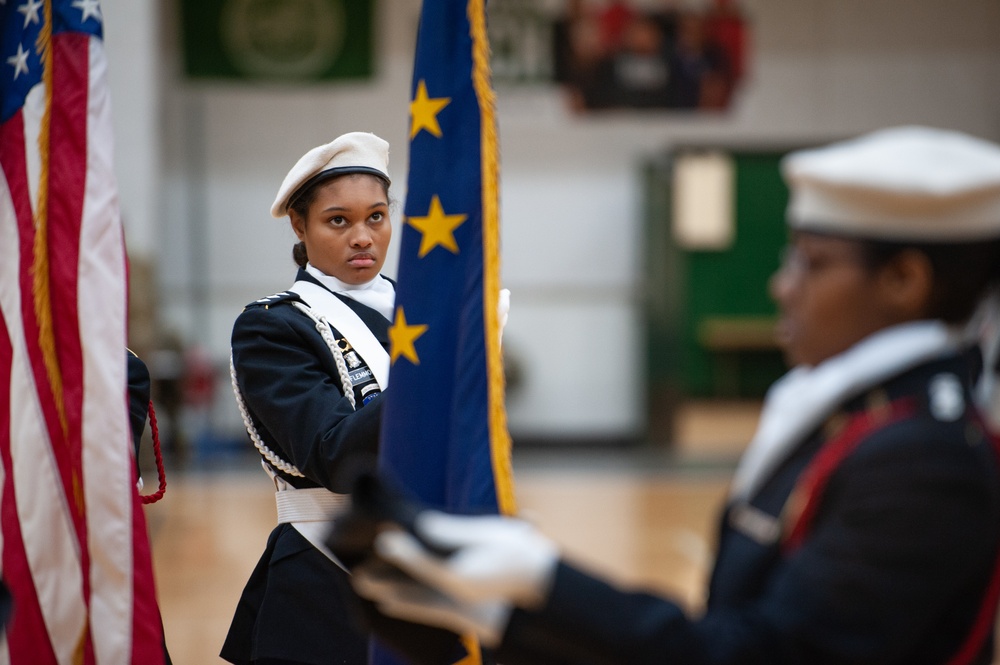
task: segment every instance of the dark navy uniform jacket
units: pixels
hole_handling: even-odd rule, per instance
[[[235,321],[232,336],[232,352],[239,388],[263,443],[305,475],[305,479],[278,473],[293,487],[324,487],[336,493],[348,493],[351,478],[344,476],[344,465],[360,454],[375,454],[379,437],[382,395],[376,396],[365,404],[357,386],[355,392],[357,411],[343,395],[332,353],[309,317],[292,305],[299,297],[285,292],[249,304]],[[261,659],[283,659],[306,663],[366,663],[366,638],[355,631],[354,624],[340,600],[344,573],[288,524],[279,524],[271,533],[265,551],[244,590],[221,655],[232,663],[246,663]],[[360,316],[384,348],[388,348],[388,322],[380,313],[349,298],[337,296]],[[300,269],[296,279],[318,283],[311,275]]]
[[[689,619],[677,605],[648,593],[620,591],[561,561],[547,606],[533,613],[515,609],[497,658],[508,665],[535,663],[722,664],[802,665],[991,663],[995,599],[988,598],[988,588],[996,569],[1000,528],[1000,477],[995,451],[971,409],[950,423],[935,417],[928,390],[938,376],[952,374],[960,378],[966,405],[970,404],[967,358],[954,357],[912,369],[842,406],[842,411],[801,444],[746,502],[729,505],[724,512],[706,612],[700,619]],[[904,416],[868,430],[842,459],[825,473],[825,486],[807,531],[790,547],[789,530],[801,507],[803,473],[824,447],[834,447],[839,425],[868,410],[885,409],[887,403],[912,405]],[[979,621],[982,637],[969,639]],[[951,661],[965,647],[966,658]]]
[[[141,440],[149,411],[149,406],[151,390],[151,381],[149,372],[144,362],[134,353],[129,350],[126,352],[127,370],[127,388],[130,426],[137,463],[139,458]]]
[[[355,410],[343,394],[332,354],[316,328],[314,322],[290,304],[299,297],[288,292],[249,304],[235,322],[232,337],[232,353],[240,390],[261,436],[266,444],[305,475],[305,479],[282,476],[295,487],[324,487],[334,492],[345,493],[351,488],[339,475],[340,464],[361,452],[374,452],[378,438],[382,398],[377,396],[362,409]],[[337,296],[355,311],[384,347],[388,348],[388,320],[378,312],[347,297]],[[311,275],[301,269],[296,279],[318,283]],[[356,390],[356,404],[362,405],[361,393]],[[343,337],[335,331],[336,339]]]

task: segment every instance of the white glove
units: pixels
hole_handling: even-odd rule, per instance
[[[498,305],[497,309],[499,328],[499,336],[501,344],[504,330],[508,320],[510,305],[510,293],[509,289],[501,289],[499,292]]]
[[[429,623],[461,632],[472,629],[487,643],[495,644],[502,635],[513,606],[533,608],[541,605],[548,596],[558,561],[558,550],[554,543],[525,521],[501,516],[456,516],[434,511],[425,511],[416,518],[415,530],[431,546],[454,551],[445,557],[430,551],[408,533],[396,530],[383,531],[375,538],[375,550],[380,558],[412,576],[420,585],[400,578],[394,579],[380,571],[358,571],[352,579],[359,594],[371,599],[387,614],[422,623]]]
[[[502,516],[457,516],[435,511],[423,511],[417,518],[415,525],[417,533],[431,545],[455,552],[445,557],[437,556],[426,549],[413,537],[401,531],[386,531],[375,539],[375,551],[381,558],[397,566],[420,581],[458,599],[470,601],[501,600],[523,607],[532,607],[542,604],[547,596],[558,558],[557,546],[526,521]]]

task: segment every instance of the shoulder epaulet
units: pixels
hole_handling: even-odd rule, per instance
[[[254,301],[245,306],[244,310],[256,307],[269,307],[280,303],[301,301],[300,296],[293,292],[287,291],[283,291]]]

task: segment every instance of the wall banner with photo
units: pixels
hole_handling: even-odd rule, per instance
[[[529,82],[553,81],[565,87],[572,109],[583,112],[607,109],[670,109],[700,111],[721,111],[729,108],[746,76],[749,44],[749,24],[737,0],[672,1],[668,0],[569,0],[534,3],[521,0],[491,0],[491,35],[494,51],[494,71],[498,81]]]

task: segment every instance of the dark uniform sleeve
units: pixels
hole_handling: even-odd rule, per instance
[[[871,437],[834,474],[811,536],[776,569],[760,597],[746,606],[712,610],[698,620],[687,619],[676,604],[649,594],[622,591],[561,563],[547,606],[536,612],[514,611],[497,658],[508,665],[569,662],[585,664],[642,663],[843,665],[948,662],[968,634],[995,563],[999,514],[995,468],[988,442],[967,443],[964,422],[948,427],[926,418],[900,424]]]
[[[248,307],[235,322],[232,339],[233,359],[240,390],[266,444],[280,456],[290,462],[310,480],[335,492],[349,492],[351,479],[341,477],[341,465],[346,461],[376,451],[379,436],[382,395],[378,396],[356,411],[342,393],[332,355],[310,320],[287,303],[268,306]]]
[[[128,401],[129,406],[130,426],[136,456],[138,460],[140,444],[149,411],[151,388],[150,374],[144,362],[131,351],[126,351],[127,365]]]
[[[13,599],[9,589],[5,583],[0,578],[0,630],[4,630],[11,616],[13,609]]]

